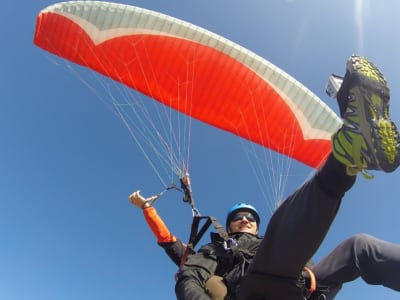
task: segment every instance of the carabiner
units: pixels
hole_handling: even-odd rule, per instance
[[[237,241],[235,239],[231,238],[228,238],[230,239],[224,241],[223,246],[224,246],[224,250],[228,251],[233,250],[231,249],[232,245],[235,247],[239,246],[238,245]],[[229,241],[229,245],[228,247],[228,243]]]

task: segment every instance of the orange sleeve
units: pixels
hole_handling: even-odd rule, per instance
[[[142,210],[146,221],[151,230],[157,239],[157,242],[160,243],[175,242],[177,239],[169,230],[163,221],[158,214],[155,208],[153,207],[149,207]]]

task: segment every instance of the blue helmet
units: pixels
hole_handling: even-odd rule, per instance
[[[227,214],[226,221],[226,228],[228,228],[232,218],[237,212],[241,211],[250,212],[256,219],[257,226],[259,226],[260,222],[260,218],[257,209],[253,206],[249,204],[245,203],[238,203],[231,207]]]

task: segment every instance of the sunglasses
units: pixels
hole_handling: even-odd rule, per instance
[[[256,222],[256,218],[250,213],[245,213],[247,214],[237,214],[232,217],[231,222],[236,222],[245,218],[250,222]]]

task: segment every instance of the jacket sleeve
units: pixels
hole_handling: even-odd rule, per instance
[[[153,207],[149,207],[142,210],[146,221],[149,227],[153,233],[156,238],[158,243],[162,243],[175,242],[177,239],[169,230],[163,221],[158,214],[155,208]]]
[[[148,207],[143,210],[144,217],[149,227],[156,238],[159,245],[164,249],[166,253],[174,263],[178,266],[180,265],[181,259],[186,249],[186,245],[179,239],[172,234],[167,227],[159,215],[154,207]]]
[[[210,296],[206,293],[205,285],[206,281],[214,274],[217,266],[217,258],[213,249],[213,244],[210,244],[203,247],[195,254],[189,256],[185,264],[181,267],[175,288],[176,295],[178,300],[211,300]]]
[[[158,243],[165,251],[166,253],[175,264],[179,267],[181,263],[182,258],[186,250],[186,244],[181,241],[181,240],[177,238],[175,242],[168,242]]]

